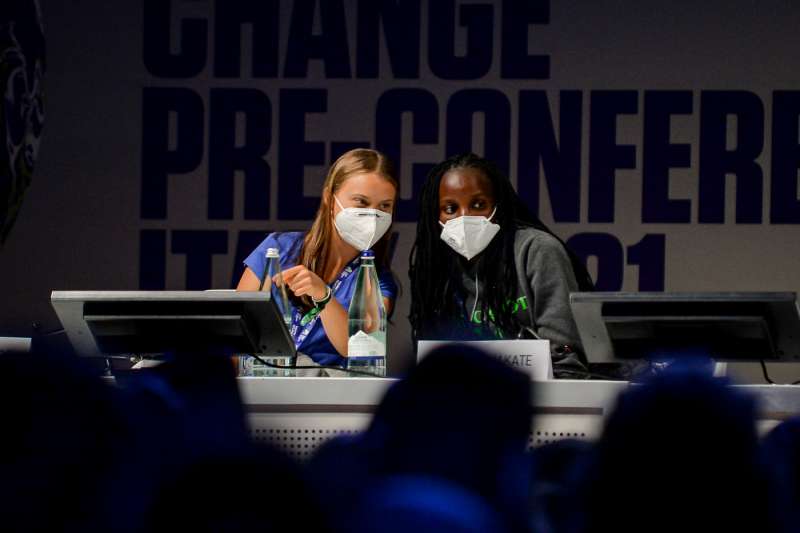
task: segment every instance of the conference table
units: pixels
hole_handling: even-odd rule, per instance
[[[206,291],[52,291],[51,302],[76,353],[96,357],[105,354],[141,354],[180,351],[192,353],[224,345],[237,353],[267,353],[285,357],[296,350],[275,303],[258,292]],[[800,310],[794,293],[572,293],[573,312],[586,347],[589,339],[599,344],[591,348],[596,363],[614,360],[607,329],[608,318],[629,326],[658,319],[697,326],[714,319],[734,328],[725,346],[739,339],[738,335],[765,331],[740,327],[755,318],[757,324],[774,324],[776,349],[765,353],[764,358],[800,362]],[[300,459],[307,458],[323,442],[337,435],[359,432],[366,428],[393,379],[365,377],[312,377],[308,375],[288,377],[237,377],[254,440],[270,443]],[[600,437],[605,419],[613,409],[618,396],[629,387],[638,386],[624,381],[539,379],[532,375],[532,403],[534,407],[529,442],[531,447],[567,438],[590,440]],[[789,417],[800,414],[800,386],[745,384],[734,386],[758,398],[758,429],[763,433]],[[603,305],[614,303],[616,315]]]
[[[360,432],[368,426],[374,411],[388,389],[397,380],[388,378],[348,377],[239,377],[238,381],[240,394],[247,413],[252,437],[255,441],[268,443],[301,460],[308,458],[320,444],[333,437]],[[605,418],[612,412],[618,396],[629,387],[640,386],[621,381],[585,380],[549,380],[532,383],[532,403],[534,407],[528,446],[533,447],[562,439],[594,440],[601,435]],[[800,414],[800,386],[786,385],[731,385],[735,388],[756,396],[758,408],[758,430],[763,434],[787,418]]]

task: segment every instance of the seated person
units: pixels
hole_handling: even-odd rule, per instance
[[[415,339],[509,339],[538,337],[550,340],[556,367],[580,369],[585,364],[576,327],[569,305],[569,292],[593,289],[592,281],[584,265],[523,203],[507,178],[489,161],[471,153],[450,158],[433,168],[424,185],[420,201],[420,217],[410,261],[411,303],[410,321]]]
[[[332,165],[324,182],[320,206],[309,232],[271,233],[244,261],[246,267],[236,290],[259,290],[265,270],[265,255],[268,248],[279,249],[283,279],[288,289],[292,320],[289,328],[297,349],[322,365],[344,365],[348,345],[348,321],[347,310],[354,292],[361,251],[372,248],[387,314],[391,311],[398,289],[388,264],[390,228],[398,187],[390,162],[382,153],[368,149],[356,149],[345,153]]]

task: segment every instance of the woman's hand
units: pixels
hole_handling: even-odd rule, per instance
[[[303,265],[297,265],[282,272],[283,279],[289,289],[297,296],[307,295],[316,300],[322,299],[327,293],[327,286],[323,280],[313,272]]]

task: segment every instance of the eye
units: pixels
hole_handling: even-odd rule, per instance
[[[484,200],[478,200],[473,203],[472,208],[477,210],[481,210],[485,208],[486,204]]]
[[[442,211],[446,214],[451,214],[455,213],[456,209],[456,208],[455,204],[449,203],[442,208]]]
[[[353,199],[355,200],[354,201],[357,206],[363,206],[367,205],[367,201],[363,198],[361,197],[357,197]]]
[[[380,205],[380,209],[384,211],[389,212],[392,210],[392,204],[387,202]]]

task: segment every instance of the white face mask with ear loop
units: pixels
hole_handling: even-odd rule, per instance
[[[481,216],[462,216],[449,220],[445,223],[438,222],[443,227],[440,238],[454,250],[469,261],[485,249],[500,230],[500,226],[490,221],[497,211],[497,205],[489,217]]]
[[[391,214],[377,209],[368,208],[344,207],[334,194],[334,199],[341,209],[334,218],[334,224],[343,240],[358,250],[363,251],[370,249],[376,242],[380,240],[389,228],[392,221]]]

